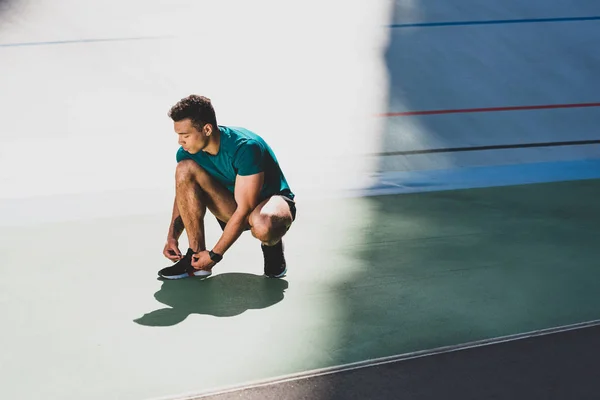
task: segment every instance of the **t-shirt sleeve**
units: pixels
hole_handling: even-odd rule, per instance
[[[185,152],[182,147],[180,147],[177,152],[176,155],[176,159],[177,163],[185,159],[190,159],[189,153]]]
[[[256,174],[264,171],[264,150],[260,143],[255,140],[248,140],[236,153],[233,163],[238,175],[246,176]]]

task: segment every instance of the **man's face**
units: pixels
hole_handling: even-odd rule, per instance
[[[186,119],[174,122],[174,127],[175,131],[178,135],[178,143],[182,146],[184,150],[192,154],[196,154],[207,146],[209,142],[208,130],[210,130],[210,125],[205,125],[202,131],[198,131],[193,125],[190,119]]]

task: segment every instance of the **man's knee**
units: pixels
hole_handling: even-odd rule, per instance
[[[176,167],[176,172],[175,174],[177,183],[181,183],[188,182],[194,180],[199,181],[207,172],[194,161],[189,159],[187,160],[183,160],[178,163]]]
[[[291,223],[291,219],[287,216],[281,215],[275,213],[261,212],[252,219],[252,227],[251,229],[252,235],[263,243],[270,245],[276,243],[283,237]]]

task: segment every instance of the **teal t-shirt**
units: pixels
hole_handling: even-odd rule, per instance
[[[281,169],[274,153],[268,144],[258,135],[245,128],[224,126],[218,125],[221,135],[219,152],[214,156],[202,151],[195,154],[191,154],[180,147],[176,155],[177,162],[187,159],[193,160],[227,188],[233,194],[236,175],[248,176],[264,171],[264,183],[260,193],[260,201],[277,194],[285,196],[293,200],[294,196]]]

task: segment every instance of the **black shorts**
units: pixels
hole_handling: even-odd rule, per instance
[[[287,202],[290,209],[290,211],[292,215],[292,221],[295,221],[296,217],[296,205],[295,201],[283,195],[277,195],[283,197],[283,199]],[[216,218],[218,222],[222,229],[223,230],[225,229],[226,223],[217,218]],[[246,231],[251,229],[247,228],[243,230]]]

